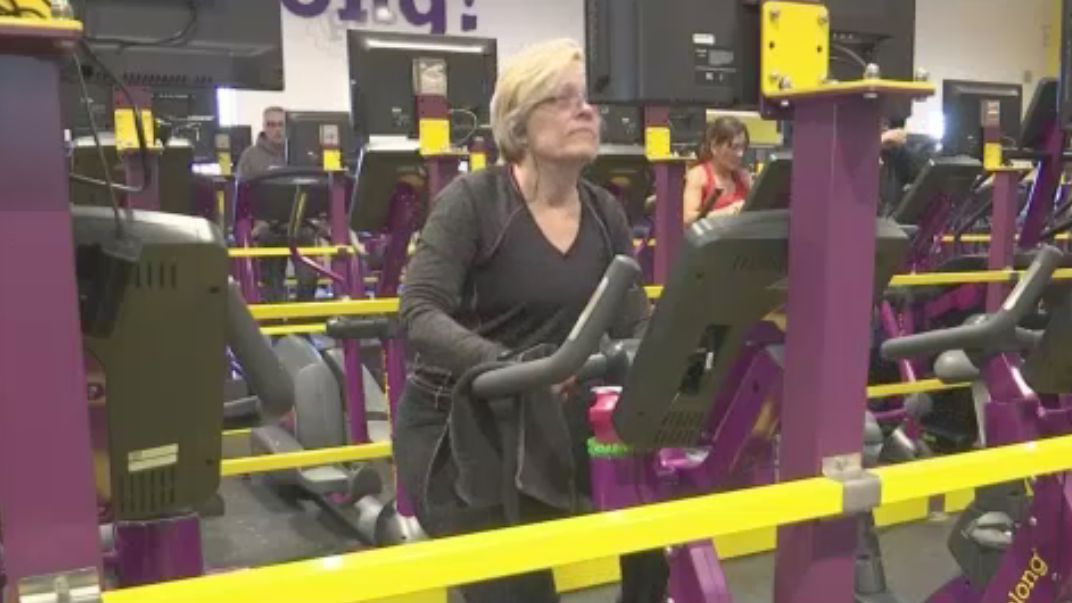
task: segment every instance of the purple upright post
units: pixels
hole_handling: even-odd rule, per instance
[[[1016,225],[1019,172],[1001,171],[994,175],[992,198],[992,215],[990,245],[988,260],[988,270],[994,271],[1007,269],[1013,266],[1016,242],[1017,224]],[[989,283],[986,287],[986,312],[994,312],[1000,308],[1009,290],[1008,283]]]
[[[115,530],[119,587],[125,588],[200,576],[204,571],[199,518],[195,513],[181,516],[142,522],[122,522],[117,524]]]
[[[684,176],[685,164],[680,159],[668,156],[650,159],[655,178],[655,201],[654,234],[656,243],[654,255],[653,283],[660,285],[666,282],[684,232],[683,204]],[[665,107],[646,107],[644,114],[646,129],[669,127],[669,109]]]
[[[450,155],[438,155],[425,158],[425,164],[428,176],[428,182],[429,190],[438,192],[444,188],[458,175],[460,167],[460,160],[458,156]],[[434,201],[436,195],[430,193],[429,197],[430,201]]]
[[[364,374],[362,362],[360,341],[348,339],[343,342],[343,353],[347,410],[350,441],[355,444],[369,443],[370,439],[368,428],[364,387]],[[345,200],[345,179],[341,173],[329,173],[331,237],[334,246],[348,246],[350,242],[348,216]],[[335,282],[335,294],[338,299],[348,295],[354,299],[362,299],[366,298],[362,273],[358,259],[355,255],[348,253],[334,256],[332,263],[333,272],[344,275],[344,283]]]
[[[1047,133],[1043,146],[1043,156],[1036,174],[1034,185],[1030,194],[1030,206],[1020,234],[1019,249],[1032,249],[1040,242],[1041,236],[1055,207],[1057,191],[1063,170],[1063,153],[1067,134],[1056,121],[1047,128]]]
[[[409,242],[414,230],[413,218],[416,201],[416,193],[411,186],[398,182],[392,196],[387,225],[387,244],[383,257],[383,263],[377,288],[377,297],[394,297],[398,295],[402,271],[406,262]],[[405,384],[406,374],[405,343],[399,336],[386,340],[386,373],[388,401],[393,430],[394,421],[400,396]],[[414,509],[410,498],[400,483],[396,481],[396,509],[400,515],[407,518],[414,517]]]
[[[662,284],[666,282],[684,234],[683,211],[684,163],[679,160],[654,161],[653,165],[656,187],[655,228],[655,247],[653,276],[655,284]]]
[[[782,481],[819,476],[825,459],[858,454],[862,446],[874,277],[881,101],[858,94],[798,99],[795,109],[789,259],[788,322],[786,352],[780,469]],[[857,522],[853,517],[836,520],[788,526],[779,529],[774,598],[778,603],[853,602]]]
[[[347,208],[346,203],[346,178],[341,172],[329,173],[329,180],[331,235],[332,246],[341,247],[348,247],[351,242]],[[332,257],[332,271],[345,277],[345,283],[334,283],[334,292],[337,300],[347,296],[358,298],[364,297],[364,284],[359,263],[354,255],[349,253],[341,253]]]
[[[253,189],[248,183],[236,183],[234,200],[235,208],[235,220],[234,224],[235,244],[236,248],[251,248],[253,222],[252,205],[250,198]],[[239,284],[246,302],[250,304],[260,303],[260,293],[258,288],[253,259],[249,257],[237,258],[237,266],[235,270]]]
[[[892,305],[887,301],[882,301],[880,305],[880,318],[884,333],[891,339],[903,336],[910,333],[903,328],[896,314],[893,310]],[[897,362],[900,377],[903,382],[913,382],[917,380],[915,369],[910,359],[902,359]]]
[[[67,175],[62,145],[59,74],[61,58],[79,36],[78,32],[41,25],[0,26],[0,69],[4,83],[0,99],[0,243],[0,275],[6,283],[0,290],[0,432],[0,515],[3,521],[4,555],[8,586],[13,594],[24,578],[83,570],[99,571],[101,567],[85,378],[83,368]]]

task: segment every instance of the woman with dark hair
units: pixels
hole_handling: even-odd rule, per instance
[[[699,150],[697,164],[687,172],[684,194],[684,220],[687,225],[710,215],[734,214],[740,211],[752,185],[751,176],[742,166],[743,157],[750,145],[749,133],[743,122],[731,115],[718,118],[708,126]]]

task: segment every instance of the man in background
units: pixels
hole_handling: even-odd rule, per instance
[[[264,109],[262,130],[254,145],[245,150],[238,161],[237,180],[241,182],[276,169],[286,167],[286,142],[285,138],[286,112],[282,107],[272,106]],[[266,302],[287,302],[286,275],[287,257],[261,259],[262,279],[265,285],[262,296]],[[285,247],[289,245],[286,223],[257,221],[254,225],[252,236],[255,244],[264,247]],[[317,287],[317,272],[304,264],[294,263],[294,270],[298,283],[296,294],[297,301],[311,301],[315,299]],[[298,243],[302,246],[314,246],[317,240],[316,229],[310,225],[303,225],[298,231]]]

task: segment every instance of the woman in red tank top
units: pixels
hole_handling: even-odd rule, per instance
[[[752,183],[750,173],[742,166],[743,157],[750,144],[748,131],[744,123],[732,116],[725,116],[717,119],[708,126],[698,154],[698,162],[687,172],[684,194],[684,222],[689,224],[704,217],[738,212],[746,199]]]

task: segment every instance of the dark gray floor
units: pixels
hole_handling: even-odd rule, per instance
[[[356,551],[364,547],[361,542],[334,517],[311,502],[280,497],[275,489],[267,486],[261,478],[224,480],[220,488],[226,511],[223,516],[206,518],[203,524],[203,537],[207,563],[213,569],[231,569],[253,567]],[[955,565],[945,549],[945,540],[953,521],[947,519],[912,524],[883,531],[881,539],[890,585],[909,602],[921,601],[956,573]],[[766,603],[770,601],[772,587],[773,559],[769,554],[728,561],[725,568],[736,603]],[[615,588],[605,588],[566,596],[565,603],[614,603]]]

